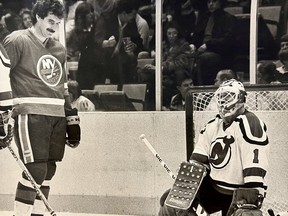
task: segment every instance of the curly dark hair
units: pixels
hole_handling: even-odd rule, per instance
[[[44,19],[48,14],[50,12],[56,16],[61,19],[64,17],[65,10],[64,6],[60,1],[56,0],[37,0],[37,2],[33,5],[32,12],[32,21],[34,25],[37,21],[36,17],[36,13],[41,19]]]

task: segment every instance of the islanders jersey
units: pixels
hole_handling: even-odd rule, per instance
[[[11,106],[12,104],[12,93],[10,83],[9,72],[10,74],[10,61],[6,52],[1,43],[0,45],[0,74],[1,72],[0,81],[0,106]]]
[[[269,141],[267,136],[265,124],[253,113],[246,110],[243,114],[237,117],[228,127],[224,127],[222,118],[218,115],[213,119],[201,130],[198,141],[192,154],[199,154],[208,157],[211,170],[210,174],[216,189],[218,188],[220,192],[230,194],[237,188],[242,187],[255,188],[259,189],[260,193],[264,193],[267,188],[265,181],[265,177],[268,170],[268,165]]]
[[[65,62],[66,54],[65,48],[57,41],[50,38],[44,43],[41,43],[31,31],[30,29],[26,29],[13,32],[4,39],[4,46],[10,59],[11,63],[10,79],[13,97],[14,110],[15,114],[34,114],[54,116],[65,116],[64,111],[64,106],[65,100],[64,95],[67,94],[67,88],[63,88],[67,80],[63,67]]]

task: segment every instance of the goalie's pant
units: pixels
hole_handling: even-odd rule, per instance
[[[66,123],[66,117],[58,117],[38,115],[20,115],[15,118],[14,135],[15,142],[18,148],[19,156],[33,177],[47,199],[50,189],[49,184],[56,171],[56,161],[61,161],[64,154],[65,145]],[[44,204],[36,194],[36,192],[24,173],[22,173],[22,177],[17,186],[15,199],[14,212],[15,216],[40,216],[44,215],[45,208]]]
[[[211,182],[212,180],[208,177],[210,176],[206,176],[203,180],[203,181],[198,192],[197,197],[193,202],[190,209],[184,211],[184,210],[175,209],[167,206],[162,202],[160,205],[161,206],[159,212],[158,216],[189,216],[196,215],[194,210],[192,209],[193,205],[195,208],[199,203],[209,215],[210,214],[220,211],[222,211],[222,216],[226,216],[227,213],[229,208],[232,201],[232,195],[228,195],[220,193],[213,187]],[[165,192],[163,195],[164,196],[169,194]],[[164,200],[163,196],[160,200]]]

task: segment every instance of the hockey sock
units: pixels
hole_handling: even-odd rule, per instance
[[[22,178],[18,184],[17,186],[15,199],[14,208],[14,212],[15,216],[31,216],[32,211],[36,196],[36,192],[31,183],[23,172],[22,174]],[[31,163],[25,165],[33,177],[39,187],[41,187],[40,186],[44,180],[47,173],[47,164],[45,163]]]
[[[18,183],[16,193],[14,205],[14,215],[17,216],[30,216],[33,208],[34,201],[36,196],[36,192],[29,181],[23,178],[22,178],[20,182]]]
[[[46,177],[40,188],[44,196],[48,199],[50,188],[50,184],[51,180],[55,174],[56,170],[56,165],[55,161],[51,161],[47,162],[47,168]],[[40,198],[39,196],[36,196],[31,216],[44,216],[44,211],[45,213],[46,208],[43,202]]]
[[[32,212],[31,216],[44,216],[44,211],[45,213],[46,208],[43,202],[38,195],[37,195],[34,203]],[[40,188],[42,192],[46,198],[47,200],[48,198],[48,197],[50,189],[50,180],[45,180]]]

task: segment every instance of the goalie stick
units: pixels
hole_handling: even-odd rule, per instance
[[[144,134],[143,134],[139,136],[141,137],[140,138],[145,144],[153,154],[158,160],[160,163],[164,168],[171,178],[174,180],[176,179],[176,177],[172,172],[164,161],[156,151],[150,143],[146,138]]]
[[[45,206],[49,212],[51,216],[57,216],[55,212],[50,205],[45,196],[40,189],[37,184],[33,177],[25,165],[20,159],[11,145],[11,141],[10,139],[10,143],[7,144],[7,148],[8,148],[13,157],[16,161],[27,178],[28,179],[35,190],[37,194],[43,202]],[[1,117],[3,121],[3,127],[5,131],[6,127],[6,125],[10,124],[11,125],[15,123],[11,123],[12,119],[11,120],[12,111],[8,111],[7,115],[5,116],[6,120],[1,113]],[[6,135],[8,133],[7,131]],[[7,120],[8,118],[8,122]]]
[[[167,165],[160,156],[150,143],[146,138],[144,134],[141,134],[139,138],[141,139],[153,154],[158,160],[164,168],[171,178],[175,181],[176,179],[176,177],[172,172]],[[205,211],[204,210],[201,206],[202,205],[198,205],[197,209],[193,208],[195,207],[192,208],[196,211],[197,215],[205,215]]]

